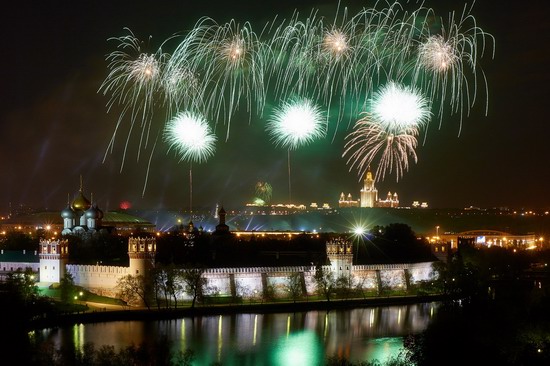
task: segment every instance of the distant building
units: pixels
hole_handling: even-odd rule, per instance
[[[421,203],[418,201],[413,201],[412,206],[414,208],[428,208],[428,204],[427,202],[423,202]]]
[[[84,195],[81,181],[79,190],[72,202],[68,198],[67,205],[61,212],[37,212],[13,216],[0,222],[0,233],[4,236],[7,232],[16,231],[38,237],[52,238],[61,235],[75,235],[83,237],[90,237],[99,233],[106,233],[122,235],[133,235],[137,233],[155,233],[156,226],[152,223],[124,212],[104,212],[94,203]]]
[[[399,205],[399,200],[397,192],[392,195],[391,191],[390,193],[389,191],[385,200],[378,200],[376,203],[376,207],[398,207]]]
[[[355,200],[352,198],[351,193],[348,193],[347,198],[343,192],[342,192],[340,196],[339,203],[339,207],[359,207],[360,205],[360,201],[359,199]]]
[[[374,184],[374,179],[370,167],[367,170],[365,178],[363,187],[360,192],[360,207],[375,207],[378,200],[378,192]]]
[[[338,202],[340,208],[351,207],[370,207],[368,208],[377,207],[399,207],[399,201],[398,194],[389,192],[384,200],[378,198],[378,191],[374,184],[375,180],[371,171],[368,167],[363,184],[363,188],[360,191],[360,198],[355,200],[349,192],[347,196],[342,192]]]

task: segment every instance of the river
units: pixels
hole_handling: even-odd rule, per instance
[[[324,364],[326,357],[337,355],[353,362],[378,360],[383,362],[390,357],[397,355],[402,348],[404,335],[419,333],[424,330],[437,310],[438,302],[405,305],[357,308],[349,310],[325,311],[313,311],[294,313],[252,314],[247,313],[152,321],[119,321],[85,324],[40,330],[31,334],[35,342],[52,342],[56,348],[73,347],[80,349],[88,342],[93,342],[96,348],[106,345],[112,345],[119,349],[132,344],[153,343],[164,336],[170,341],[175,351],[191,348],[195,355],[194,365],[209,365],[217,361],[226,366],[298,365],[303,366]]]

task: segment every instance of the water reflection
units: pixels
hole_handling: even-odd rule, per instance
[[[412,333],[418,333],[425,329],[437,308],[437,302],[411,305],[368,308],[336,311],[313,311],[302,313],[256,314],[239,314],[152,321],[131,321],[76,325],[72,327],[43,330],[33,337],[39,341],[52,341],[57,348],[70,346],[81,350],[85,343],[92,342],[98,347],[109,344],[121,349],[131,344],[152,343],[165,336],[173,343],[174,350],[194,349],[197,365],[208,365],[218,361],[225,365],[313,365],[322,364],[327,356],[337,355],[355,362],[376,359],[381,361],[398,353],[402,346],[402,337]]]

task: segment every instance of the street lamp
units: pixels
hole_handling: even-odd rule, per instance
[[[440,226],[436,226],[436,237],[439,238],[439,230]]]

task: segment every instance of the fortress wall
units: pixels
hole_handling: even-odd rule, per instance
[[[234,278],[235,284],[236,295],[240,297],[247,298],[253,298],[261,297],[263,292],[262,279],[262,272],[252,272],[250,273],[246,273],[236,274]]]
[[[432,262],[426,262],[424,263],[420,263],[410,264],[409,271],[411,275],[411,279],[410,280],[412,284],[422,281],[427,281],[433,278],[433,271]]]
[[[393,270],[380,270],[380,278],[382,286],[388,287],[393,289],[394,288],[398,288],[403,287],[403,289],[406,285],[405,281],[404,270],[398,269]]]
[[[245,298],[258,298],[262,296],[266,285],[273,288],[275,296],[282,296],[287,294],[287,286],[290,276],[296,273],[300,273],[308,295],[314,294],[316,290],[315,281],[315,268],[307,266],[287,267],[254,267],[232,268],[214,268],[206,269],[203,276],[207,281],[205,294],[212,296],[230,296],[234,295]],[[425,263],[370,265],[354,265],[351,272],[354,286],[358,286],[364,289],[374,289],[378,287],[378,273],[381,285],[391,288],[398,288],[406,286],[405,270],[409,270],[411,283],[430,279],[432,274],[432,262]],[[76,285],[84,287],[97,294],[111,296],[116,295],[116,287],[118,279],[130,273],[130,267],[87,265],[67,265],[66,270],[72,274]],[[327,271],[331,271],[331,265],[326,265],[323,269]],[[181,299],[190,299],[189,295],[183,294]]]
[[[70,273],[73,277],[75,285],[84,287],[95,293],[102,295],[108,295],[112,296],[116,294],[116,289],[117,281],[122,277],[129,274],[129,267],[110,266],[88,265],[66,265],[66,271]]]
[[[353,284],[365,290],[370,289],[377,289],[377,279],[375,270],[357,269],[352,271]],[[358,266],[353,266],[356,267]]]
[[[231,288],[230,279],[229,275],[225,273],[219,274],[206,273],[202,275],[207,281],[205,295],[212,296],[218,295],[223,296],[231,296]]]

